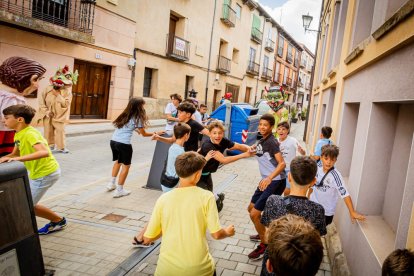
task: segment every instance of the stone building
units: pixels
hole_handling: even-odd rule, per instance
[[[297,96],[295,101],[297,105],[302,107],[307,107],[310,99],[311,91],[311,77],[313,68],[314,60],[314,55],[306,46],[302,44],[303,49],[300,61],[300,65],[297,89]]]

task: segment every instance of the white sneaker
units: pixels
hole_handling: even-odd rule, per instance
[[[120,198],[118,197],[128,196],[130,193],[130,191],[124,189],[120,190],[117,189],[117,191],[116,189],[113,195],[114,198]]]
[[[111,182],[106,186],[107,191],[109,192],[110,191],[114,191],[112,190],[116,189],[116,184]]]

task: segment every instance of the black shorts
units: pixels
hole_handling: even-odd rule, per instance
[[[118,142],[111,140],[110,143],[111,148],[113,157],[113,161],[117,161],[122,164],[126,165],[130,165],[131,163],[133,150],[131,144],[126,144]]]
[[[271,195],[281,195],[283,192],[286,186],[286,179],[281,179],[283,180],[273,180],[269,185],[264,191],[260,191],[258,187],[251,199],[251,203],[253,203],[256,210],[263,211],[267,200]]]
[[[202,175],[199,181],[196,185],[197,186],[203,189],[208,190],[212,192],[213,192],[213,183],[211,173],[207,175]]]

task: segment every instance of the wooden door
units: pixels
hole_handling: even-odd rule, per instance
[[[221,90],[216,90],[215,88],[214,92],[213,101],[213,106],[212,110],[214,111],[219,105],[219,101],[221,100],[220,93],[221,95]]]
[[[106,118],[108,102],[110,77],[111,67],[104,65],[91,63],[80,61],[75,61],[74,69],[79,71],[79,76],[77,85],[74,85],[72,90],[73,98],[71,108],[71,118],[77,118],[102,119]]]
[[[250,87],[246,87],[245,99],[244,100],[245,103],[249,103],[250,101],[251,88]]]

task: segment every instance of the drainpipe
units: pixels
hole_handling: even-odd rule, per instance
[[[316,45],[315,52],[315,56],[312,71],[310,83],[311,90],[310,91],[308,104],[306,118],[304,131],[303,140],[304,141],[306,142],[307,137],[307,133],[309,118],[311,103],[312,97],[313,83],[314,81],[315,67],[317,60],[318,52],[318,48],[321,32],[321,21],[324,3],[326,1],[322,0],[321,7],[319,23],[318,29],[319,31],[317,40]]]
[[[216,10],[217,0],[215,0],[214,3],[213,19],[211,29],[210,41],[209,52],[208,60],[207,77],[205,91],[205,104],[207,105],[208,94],[209,76],[210,70],[211,56],[212,48],[213,34],[215,22]]]
[[[129,99],[131,99],[133,97],[134,91],[135,73],[136,64],[132,67],[131,74],[131,79],[130,88]],[[138,49],[136,48],[134,48],[133,53],[133,57],[135,61],[136,59],[136,54]]]
[[[264,32],[266,21],[267,23],[270,18],[265,18],[262,30],[262,43],[260,48],[259,59],[259,75],[257,77],[255,93],[254,105],[255,105],[257,100],[258,86],[260,72],[261,58],[263,48],[264,44]]]

